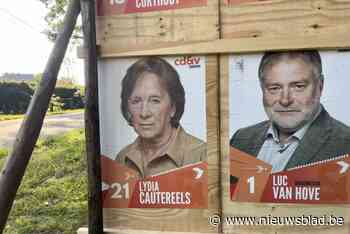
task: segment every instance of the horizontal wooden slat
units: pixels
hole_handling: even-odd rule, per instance
[[[104,229],[104,233],[107,234],[136,234],[134,233],[143,234],[209,234],[211,233],[195,232],[178,232],[160,231],[149,231],[130,229]],[[88,228],[79,228],[77,232],[77,234],[88,234]]]
[[[222,38],[259,38],[272,39],[275,37],[290,37],[292,41],[296,37],[308,37],[333,34],[336,35],[346,35],[350,28],[350,1],[344,0],[274,0],[257,1],[243,4],[227,4],[227,0],[221,0],[221,30]]]
[[[309,48],[324,49],[350,49],[350,32],[347,36],[334,34],[318,36],[298,37],[290,38],[292,37],[283,37],[270,39],[266,40],[262,38],[227,39],[223,39],[206,42],[194,43],[178,45],[142,50],[119,50],[111,48],[100,48],[100,57],[104,58],[113,57],[126,57],[139,56],[162,55],[174,55],[195,54],[199,55],[204,54],[233,53],[251,53],[270,50],[282,50],[305,49]]]

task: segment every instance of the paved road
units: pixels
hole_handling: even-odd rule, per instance
[[[83,117],[83,113],[72,113],[68,114],[46,116],[40,136],[42,137],[61,134],[70,130],[78,128],[82,128],[84,125]],[[22,121],[23,120],[10,120],[8,121],[0,121],[0,147],[8,148],[11,147],[15,139],[18,130]]]

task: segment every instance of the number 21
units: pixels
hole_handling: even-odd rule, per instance
[[[115,193],[112,194],[111,198],[116,199],[123,199],[121,198],[128,199],[129,197],[129,188],[128,183],[123,184],[123,185],[119,183],[113,183],[111,186],[111,188],[116,189]]]

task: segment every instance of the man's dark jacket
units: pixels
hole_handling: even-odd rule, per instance
[[[296,149],[286,166],[284,170],[298,166],[329,159],[349,153],[350,153],[350,128],[337,120],[331,117],[326,110],[322,106],[322,111],[309,128]],[[230,145],[257,158],[257,156],[264,142],[270,123],[268,120],[255,125],[237,130],[237,131],[232,137],[230,141]]]

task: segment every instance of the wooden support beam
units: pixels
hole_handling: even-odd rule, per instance
[[[295,50],[302,49],[350,49],[350,36],[342,34],[328,34],[330,35],[310,36],[283,37],[265,38],[246,38],[220,39],[209,41],[190,43],[168,43],[167,47],[161,47],[156,45],[151,48],[136,48],[131,49],[119,48],[113,43],[100,46],[100,58],[136,57],[156,55],[160,56],[175,55],[207,55],[211,54],[248,53],[255,53],[263,51]],[[78,52],[79,56],[83,57],[85,52],[81,48]]]
[[[57,76],[69,42],[70,38],[75,26],[77,17],[80,12],[80,4],[79,0],[71,0],[64,21],[63,27],[57,38],[44,71],[42,79],[32,99],[26,115],[15,140],[12,152],[5,166],[0,175],[0,233],[2,233],[5,227],[7,219],[19,186],[39,135],[48,106],[56,84]]]
[[[92,234],[103,233],[102,201],[101,186],[100,148],[99,133],[99,122],[98,99],[98,88],[97,65],[96,31],[95,26],[95,4],[93,0],[81,0],[81,4],[84,36],[84,47],[86,52],[85,65],[85,87],[86,92],[85,96],[86,100],[85,111],[85,123],[86,145],[88,172],[88,179],[89,195],[88,199],[89,213],[89,233]]]

